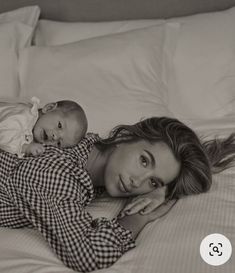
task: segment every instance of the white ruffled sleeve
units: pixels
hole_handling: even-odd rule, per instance
[[[23,157],[22,149],[22,145],[31,143],[33,139],[32,130],[38,118],[39,99],[32,97],[32,103],[16,103],[0,102],[0,149],[9,152],[13,154],[17,154],[19,157]]]

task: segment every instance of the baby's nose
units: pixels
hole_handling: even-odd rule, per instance
[[[57,133],[56,132],[52,132],[52,140],[57,141],[59,137]]]

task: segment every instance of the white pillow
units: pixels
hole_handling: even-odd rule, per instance
[[[40,8],[37,6],[27,6],[29,7],[25,7],[21,8],[11,11],[0,14],[0,24],[2,23],[6,23],[15,21],[23,23],[34,28],[35,27],[36,27],[40,13]]]
[[[168,52],[163,61],[164,81],[167,87],[169,99],[168,102],[169,109],[181,120],[190,124],[196,120],[200,120],[216,118],[226,116],[235,113],[235,82],[234,78],[235,70],[234,54],[235,50],[235,37],[233,31],[235,23],[235,8],[219,12],[201,14],[173,19],[166,21],[177,22],[181,24],[178,28],[178,34],[169,35],[165,42],[164,46]],[[112,32],[125,31],[133,27],[142,27],[146,24],[158,23],[161,24],[162,20],[142,20],[113,22],[91,23],[63,23],[41,20],[36,33],[36,43],[43,45],[53,45],[66,43],[95,36],[107,34]],[[178,39],[178,43],[174,42]]]
[[[7,13],[0,14],[0,60],[1,58],[0,67],[0,98],[11,98],[15,97],[19,95],[18,65],[18,58],[19,50],[25,47],[30,44],[33,32],[37,21],[39,16],[40,10],[37,6],[33,6],[15,10]]]
[[[194,120],[212,119],[217,117],[221,117],[235,113],[235,37],[234,33],[235,23],[235,8],[220,12],[202,14],[170,20],[174,22],[180,22],[181,26],[179,30],[179,35],[177,44],[172,59],[168,59],[168,63],[165,70],[165,81],[169,90],[169,101],[168,107],[178,118],[185,121]]]
[[[71,99],[75,100],[83,106],[87,114],[89,125],[89,130],[97,132],[101,134],[105,134],[115,126],[121,123],[131,123],[139,121],[142,118],[160,115],[171,115],[165,107],[165,102],[167,99],[167,93],[161,78],[163,54],[164,36],[168,36],[168,32],[174,31],[170,26],[163,24],[161,25],[115,34],[85,40],[61,46],[41,47],[30,47],[25,49],[20,56],[20,78],[22,90],[22,97],[26,97],[37,96],[44,103],[61,99]]]
[[[60,22],[48,20],[39,20],[35,33],[34,42],[35,45],[43,46],[60,45],[77,41],[90,38],[95,37],[106,35],[113,33],[117,33],[150,26],[162,24],[165,20],[161,20],[133,20],[123,21],[101,22],[64,22]]]

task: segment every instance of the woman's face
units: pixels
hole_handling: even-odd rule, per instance
[[[176,178],[180,170],[180,162],[177,161],[169,147],[164,142],[151,143],[144,140],[132,143],[123,143],[118,145],[110,154],[106,162],[104,173],[104,183],[107,191],[111,196],[116,197],[134,196],[150,192],[157,188],[168,184]]]

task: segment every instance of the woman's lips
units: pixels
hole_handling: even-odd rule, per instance
[[[121,175],[119,175],[120,184],[120,188],[122,192],[126,192],[124,193],[130,192],[130,191],[125,184],[122,179]]]

